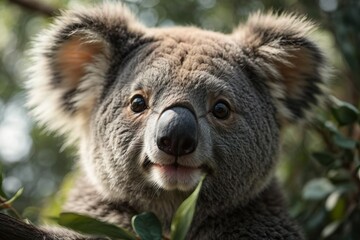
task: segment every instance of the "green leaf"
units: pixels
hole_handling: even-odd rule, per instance
[[[328,179],[324,178],[317,178],[319,179],[314,179],[308,182],[305,186],[303,190],[303,198],[309,200],[320,200],[324,198],[328,195],[335,190],[335,187]]]
[[[326,121],[323,126],[325,126],[323,127],[331,133],[334,134],[338,134],[339,132],[337,127],[330,121]]]
[[[346,214],[346,204],[345,200],[342,196],[343,189],[338,189],[329,195],[326,200],[325,205],[326,210],[329,212],[332,220],[343,220]]]
[[[0,171],[0,196],[6,199],[7,199],[7,197],[5,193],[2,188],[3,176],[3,175],[1,171],[1,168]]]
[[[181,240],[185,239],[185,237],[190,227],[193,217],[195,210],[196,203],[205,175],[203,175],[198,185],[192,194],[180,205],[175,214],[172,220],[171,227],[171,240]]]
[[[351,139],[345,137],[340,134],[335,134],[333,138],[334,143],[338,146],[345,149],[353,149],[357,147],[358,142]]]
[[[313,212],[311,213],[311,217],[309,219],[305,224],[307,229],[314,229],[321,225],[324,221],[326,219],[327,213],[324,208],[318,208]]]
[[[325,238],[329,237],[334,234],[341,224],[341,222],[339,221],[335,221],[331,223],[325,227],[322,231],[321,235],[324,239]]]
[[[145,212],[138,215],[135,215],[132,219],[132,224],[133,228],[138,235],[140,236],[141,240],[161,240],[162,238],[162,228],[161,224],[159,220],[155,215],[154,213],[150,212]]]
[[[1,204],[0,203],[0,207],[3,206],[10,205],[19,197],[20,197],[23,192],[23,188],[20,188],[15,194],[14,196],[5,202]]]
[[[335,191],[333,192],[328,196],[326,200],[325,205],[326,210],[330,211],[334,209],[335,208],[337,203],[338,203],[340,196],[341,198],[341,193],[339,191]]]
[[[344,169],[340,168],[341,169],[333,169],[329,171],[328,170],[327,177],[334,182],[346,182],[351,181],[352,176],[351,176],[350,172]]]
[[[332,108],[331,110],[333,115],[339,124],[341,126],[348,125],[357,122],[357,121],[359,118],[359,112],[357,108],[350,104],[339,100],[340,101],[338,105],[337,103],[338,106]]]
[[[328,166],[337,160],[330,154],[325,152],[314,152],[312,155],[312,157],[316,160],[321,164],[324,166]]]
[[[57,220],[58,224],[82,233],[87,234],[101,236],[105,236],[117,239],[132,240],[136,240],[136,236],[126,230],[115,225],[100,221],[96,219],[92,218],[88,216],[78,214],[76,213],[67,212],[59,214],[61,215]]]

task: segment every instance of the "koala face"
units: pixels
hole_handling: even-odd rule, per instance
[[[82,168],[101,192],[113,199],[151,200],[175,195],[182,199],[190,193],[199,181],[202,174],[207,174],[202,193],[203,198],[212,203],[233,204],[244,202],[254,196],[265,187],[272,175],[278,152],[280,126],[285,121],[303,120],[311,106],[319,103],[322,91],[324,60],[317,47],[306,35],[312,24],[293,16],[255,15],[229,35],[192,28],[147,29],[139,24],[122,5],[104,5],[99,8],[67,12],[39,39],[34,52],[34,58],[37,62],[31,71],[32,77],[29,81],[29,103],[36,117],[51,129],[70,135],[69,139],[79,142]]]
[[[273,167],[278,143],[278,127],[275,117],[275,110],[267,90],[255,86],[241,68],[235,59],[232,50],[235,46],[223,36],[200,31],[187,35],[182,34],[176,35],[170,31],[163,33],[164,37],[159,38],[156,42],[147,44],[135,53],[136,57],[131,59],[122,66],[112,83],[111,88],[99,103],[99,107],[93,112],[91,126],[91,142],[85,145],[95,147],[89,149],[95,157],[90,157],[93,161],[92,173],[112,192],[123,191],[123,187],[133,186],[133,189],[152,188],[162,191],[192,191],[203,173],[208,174],[209,189],[220,187],[243,189],[242,193],[247,192],[261,185],[260,181],[265,183]],[[230,180],[234,186],[227,186]],[[179,33],[188,30],[182,28]],[[221,48],[227,46],[228,50]]]

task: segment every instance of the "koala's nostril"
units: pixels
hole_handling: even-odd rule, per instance
[[[161,146],[162,145],[165,147],[170,147],[171,146],[171,142],[170,138],[166,137],[164,137],[160,139]]]
[[[184,154],[188,154],[194,151],[196,147],[197,144],[195,139],[193,138],[186,138],[179,147]]]
[[[196,149],[198,141],[198,124],[195,116],[189,109],[182,107],[176,107],[165,110],[161,115],[158,120],[156,128],[156,141],[159,149],[171,155],[179,156],[188,154],[192,153]]]

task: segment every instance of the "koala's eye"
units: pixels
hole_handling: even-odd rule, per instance
[[[227,103],[223,101],[219,101],[213,106],[212,113],[216,118],[221,119],[226,119],[228,118],[230,114],[230,110],[228,105]]]
[[[130,107],[133,112],[138,113],[142,112],[143,111],[147,108],[146,102],[143,96],[139,95],[135,95],[131,100],[131,103]]]

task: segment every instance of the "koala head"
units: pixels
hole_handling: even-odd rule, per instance
[[[256,14],[230,34],[207,31],[192,27],[148,28],[141,25],[121,4],[106,4],[92,9],[68,11],[62,14],[48,30],[43,32],[35,43],[33,54],[34,63],[28,83],[29,103],[36,118],[50,129],[69,136],[69,140],[79,145],[81,164],[87,175],[98,189],[110,198],[132,200],[167,199],[176,196],[181,200],[193,190],[203,173],[207,174],[202,194],[209,202],[219,201],[223,204],[235,204],[243,202],[259,193],[272,176],[278,153],[279,131],[285,121],[293,122],[304,119],[311,107],[318,104],[323,93],[322,86],[325,61],[316,44],[307,37],[313,25],[304,19],[292,15]]]

